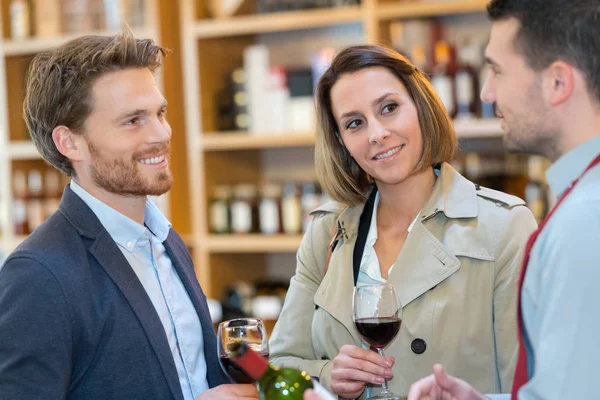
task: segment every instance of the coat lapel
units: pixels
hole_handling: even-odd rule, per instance
[[[354,285],[354,281],[352,264],[353,252],[356,236],[349,240],[346,236],[338,244],[330,259],[330,267],[316,293],[314,297],[315,304],[326,311],[346,328],[357,344],[360,343],[352,318],[352,301]]]
[[[404,307],[420,296],[446,279],[459,269],[460,263],[458,259],[446,249],[440,241],[421,223],[417,222],[413,227],[402,249],[390,274],[389,279],[397,289],[402,306]]]
[[[200,321],[202,329],[204,348],[204,354],[207,366],[207,377],[208,383],[211,388],[224,383],[229,383],[229,379],[225,375],[220,367],[217,357],[217,346],[216,337],[205,296],[200,286],[194,273],[192,261],[183,256],[188,252],[181,244],[182,243],[175,232],[171,230],[164,244],[168,254],[193,304]]]

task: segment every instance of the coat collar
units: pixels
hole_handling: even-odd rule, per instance
[[[401,288],[399,296],[404,308],[420,296],[446,279],[460,269],[460,263],[456,256],[440,242],[438,238],[428,230],[424,223],[438,213],[443,212],[447,218],[471,218],[477,216],[477,198],[474,185],[455,171],[449,164],[443,163],[431,196],[424,206],[421,219],[413,227],[396,262],[400,267],[394,268],[389,277],[396,287]],[[339,221],[344,230],[342,239],[331,256],[329,268],[314,298],[315,304],[327,311],[345,326],[356,342],[360,343],[352,321],[352,310],[347,305],[352,303],[352,295],[354,286],[353,257],[358,237],[358,227],[365,205],[348,208],[339,216]]]
[[[473,218],[478,216],[477,196],[475,185],[460,174],[449,163],[442,163],[440,167],[440,172],[435,183],[430,197],[425,204],[421,216],[421,220],[425,221],[429,219],[439,212],[443,212],[446,217],[451,219],[458,218]],[[346,234],[348,238],[352,238],[357,234],[360,215],[362,214],[364,208],[364,204],[356,207],[350,207],[341,214],[339,219],[345,228]]]

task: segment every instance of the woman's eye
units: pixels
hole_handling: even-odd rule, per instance
[[[361,122],[359,121],[361,120],[355,119],[357,120],[353,120],[346,124],[346,129],[353,129],[359,126]]]
[[[131,119],[126,122],[127,125],[135,125],[139,123],[139,118],[137,117]]]
[[[398,106],[396,103],[391,103],[383,107],[383,113],[385,114],[393,112]]]

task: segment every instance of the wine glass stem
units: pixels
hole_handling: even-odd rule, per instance
[[[380,393],[389,393],[388,385],[387,380],[388,379],[384,378],[382,386],[382,392]],[[382,356],[384,356],[383,348],[377,348],[378,354]]]

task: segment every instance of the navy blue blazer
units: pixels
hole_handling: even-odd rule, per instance
[[[120,250],[90,208],[67,185],[58,211],[25,240],[7,259],[0,273],[0,398],[13,400],[56,399],[84,400],[99,399],[125,400],[138,399],[183,399],[176,368],[161,321],[141,283]],[[216,340],[205,297],[197,281],[189,252],[178,234],[172,229],[164,245],[193,303],[201,323],[209,387],[230,382],[219,366],[216,351]]]

